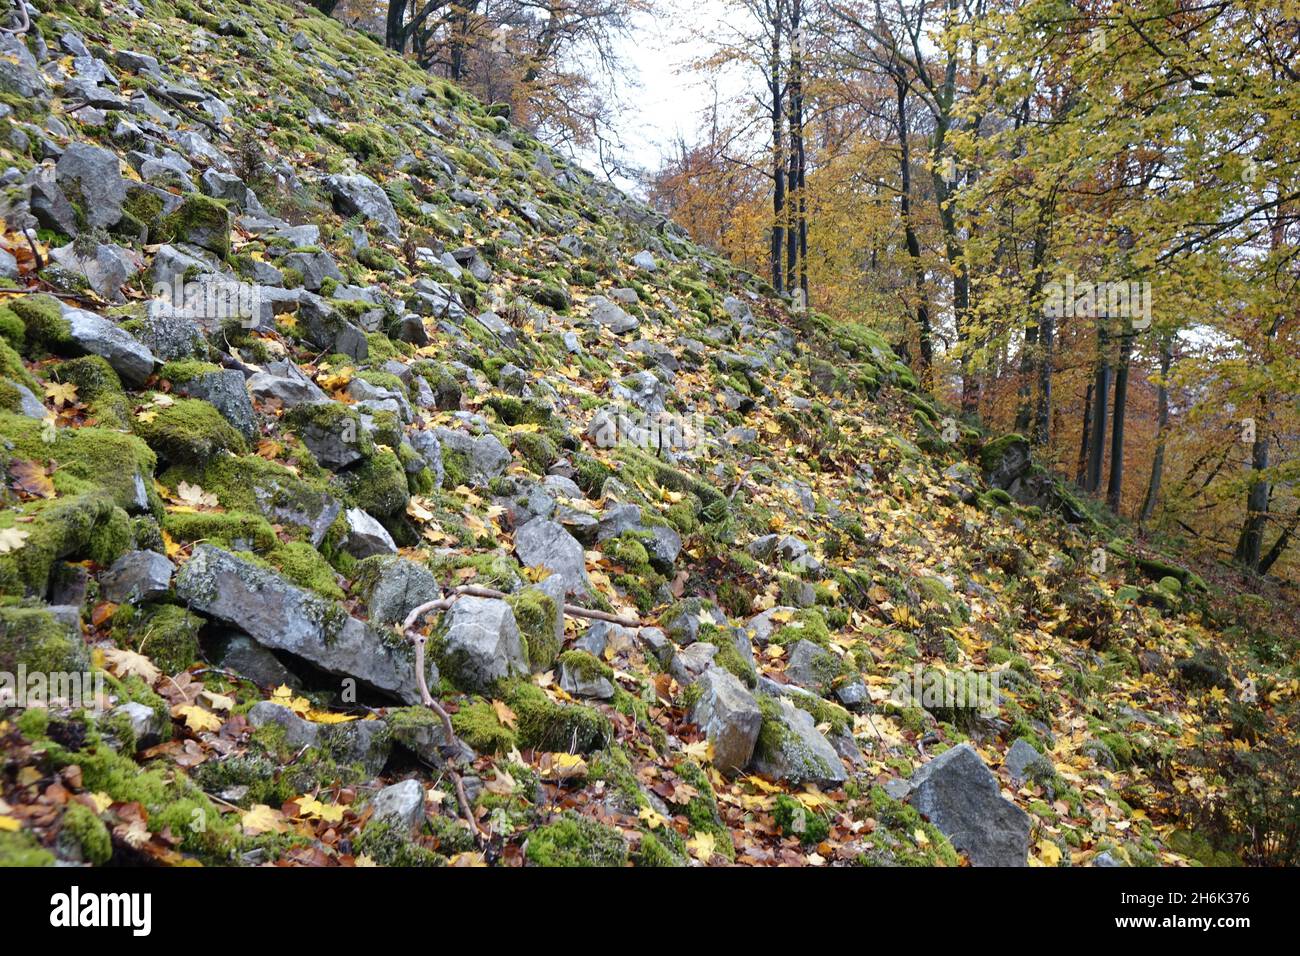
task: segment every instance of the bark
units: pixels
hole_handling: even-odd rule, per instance
[[[1100,490],[1105,452],[1105,442],[1107,431],[1108,402],[1112,369],[1108,353],[1108,335],[1103,325],[1098,328],[1098,357],[1093,394],[1093,414],[1089,447],[1088,467],[1084,489],[1094,494]]]
[[[1122,490],[1123,482],[1126,405],[1133,337],[1131,332],[1122,335],[1121,340],[1120,358],[1116,374],[1112,434],[1111,463],[1107,495],[1108,505],[1114,513],[1119,514],[1122,507]]]
[[[1160,366],[1160,381],[1157,394],[1157,441],[1153,456],[1151,473],[1140,517],[1141,522],[1148,521],[1153,515],[1160,496],[1163,475],[1169,413],[1168,389],[1167,381],[1172,362],[1172,352],[1171,337],[1167,334],[1161,341]]]

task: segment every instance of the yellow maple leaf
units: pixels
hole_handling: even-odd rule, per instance
[[[133,651],[117,648],[104,648],[102,652],[103,659],[109,671],[116,677],[122,678],[137,676],[150,686],[161,676],[161,671],[146,657]]]
[[[241,824],[246,835],[253,836],[268,832],[281,833],[287,832],[288,826],[281,812],[263,804],[255,804],[241,816]]]
[[[21,829],[21,822],[10,816],[5,815],[0,817],[0,832],[15,832]]]
[[[206,709],[193,705],[183,705],[172,709],[172,717],[183,717],[188,728],[193,732],[209,731],[214,732],[220,730],[223,721]]]
[[[317,818],[330,823],[341,821],[344,813],[344,807],[333,805],[325,805],[313,797],[305,797],[297,800],[302,817]]]
[[[695,831],[693,837],[687,841],[687,848],[696,859],[707,864],[715,852],[716,840],[713,835],[703,831]]]

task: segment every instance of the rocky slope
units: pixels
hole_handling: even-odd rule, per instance
[[[873,330],[796,314],[657,215],[544,148],[505,117],[300,4],[39,1],[26,37],[0,36],[0,147],[6,229],[0,313],[0,672],[102,672],[100,696],[4,711],[0,862],[553,865],[1176,864],[1225,858],[1196,827],[1226,785],[1222,762],[1286,736],[1283,710],[1295,697],[1293,651],[1223,639],[1261,628],[1189,570],[1134,548],[1035,465],[1017,435],[989,440],[936,406]]]

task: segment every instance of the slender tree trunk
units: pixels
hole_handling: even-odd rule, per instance
[[[1262,428],[1257,431],[1255,442],[1252,447],[1252,459],[1251,468],[1254,473],[1247,497],[1247,510],[1233,560],[1251,573],[1259,572],[1263,536],[1268,516],[1269,502],[1271,495],[1271,483],[1258,476],[1269,466],[1268,437]]]
[[[1160,365],[1160,379],[1157,395],[1157,442],[1153,457],[1151,473],[1140,516],[1142,522],[1148,521],[1153,515],[1160,496],[1164,465],[1169,414],[1168,387],[1168,378],[1172,362],[1172,347],[1171,336],[1167,334],[1161,340]]]
[[[894,77],[896,96],[896,123],[900,146],[900,216],[904,229],[905,244],[913,272],[922,385],[925,390],[933,389],[933,351],[932,332],[925,288],[925,268],[912,214],[911,159],[906,103],[907,91],[906,76],[896,73]]]
[[[1085,490],[1095,495],[1100,489],[1103,471],[1111,374],[1108,335],[1103,324],[1098,327],[1098,356],[1092,406],[1093,410],[1088,467]]]
[[[783,4],[778,2],[771,17],[771,44],[768,68],[768,80],[771,99],[773,207],[770,259],[771,277],[774,290],[779,293],[784,290],[782,263],[782,254],[784,242],[785,188],[783,128],[783,105],[781,47]]]
[[[1086,388],[1082,419],[1081,439],[1078,457],[1075,482],[1082,488],[1087,488],[1087,475],[1088,455],[1090,447],[1090,433],[1093,398],[1096,383],[1089,381]]]
[[[1110,473],[1107,494],[1108,505],[1115,514],[1119,514],[1122,507],[1122,494],[1124,463],[1124,449],[1127,393],[1133,338],[1131,331],[1127,331],[1121,335],[1119,365],[1116,373]]]
[[[1300,520],[1300,508],[1298,506],[1295,517],[1291,522],[1281,533],[1268,552],[1261,560],[1259,564],[1259,571],[1260,575],[1266,575],[1275,563],[1287,549],[1294,534],[1297,524]]]
[[[1034,428],[1031,439],[1034,444],[1045,446],[1049,444],[1051,432],[1053,352],[1054,344],[1054,316],[1045,314],[1041,320],[1040,333],[1040,354],[1038,368],[1039,379]]]

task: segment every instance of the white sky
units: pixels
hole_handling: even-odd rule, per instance
[[[698,36],[712,34],[722,25],[726,12],[721,0],[659,0],[657,15],[639,13],[633,17],[630,39],[618,44],[628,75],[618,83],[617,92],[622,106],[616,125],[624,147],[621,158],[632,167],[654,169],[671,152],[679,135],[691,143],[700,127],[703,109],[711,104],[713,94],[701,78],[688,69],[689,61],[709,53],[709,45]],[[631,191],[633,184],[621,180],[618,185]],[[728,88],[735,91],[738,78]]]

